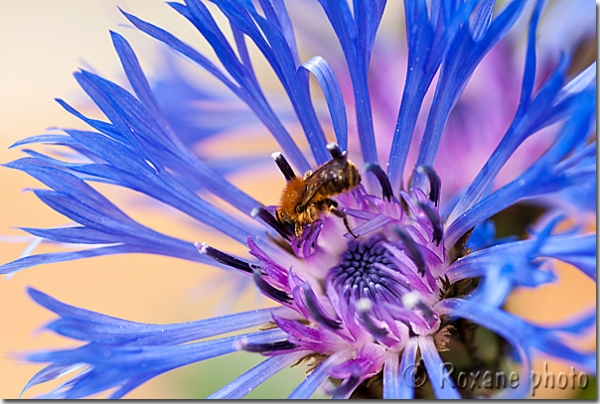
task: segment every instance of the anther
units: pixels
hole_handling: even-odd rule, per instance
[[[407,234],[403,231],[396,228],[395,231],[402,241],[408,250],[410,257],[416,265],[418,269],[418,271],[422,276],[425,275],[426,267],[425,261],[422,255],[413,239]]]
[[[345,156],[345,153],[341,151],[336,143],[332,142],[331,142],[326,145],[326,146],[330,153],[333,159],[337,159],[341,157]]]
[[[443,236],[443,228],[437,215],[435,211],[428,205],[424,203],[419,203],[419,206],[426,215],[430,221],[433,227],[433,240],[436,244],[438,247]]]
[[[376,163],[368,163],[365,167],[366,171],[373,173],[379,182],[382,190],[382,197],[389,202],[393,196],[393,190],[390,182],[388,177],[382,168]]]
[[[264,280],[262,275],[257,269],[253,273],[253,278],[255,283],[260,290],[266,295],[278,301],[286,303],[291,303],[293,299],[289,294],[274,287],[268,283]]]
[[[273,215],[262,206],[254,207],[250,214],[253,217],[258,217],[265,223],[272,228],[287,241],[290,241],[290,232],[283,226],[281,222],[276,219]]]
[[[369,313],[372,307],[372,303],[371,300],[364,298],[361,299],[356,302],[356,307],[366,327],[373,336],[378,337],[385,337],[389,332],[384,328],[378,327],[373,321],[369,315]]]
[[[416,308],[420,309],[423,313],[426,320],[430,320],[434,318],[434,312],[424,303],[421,300],[418,292],[414,291],[404,295],[402,299],[402,303],[407,309],[412,310]]]
[[[341,397],[345,396],[355,389],[360,382],[360,376],[356,375],[352,373],[349,378],[345,380],[334,390],[330,392],[336,399],[336,396]]]
[[[287,182],[288,182],[297,177],[295,173],[283,155],[279,152],[274,152],[271,156],[284,176]]]
[[[326,326],[332,329],[336,330],[341,328],[341,322],[337,320],[330,318],[328,314],[322,312],[316,300],[317,300],[316,296],[308,284],[305,283],[303,286],[303,290],[306,301],[307,307],[312,316],[317,322]]]
[[[250,352],[264,353],[278,351],[289,350],[293,349],[298,346],[286,340],[280,341],[268,343],[256,344],[252,344],[250,343],[243,346],[243,350]]]
[[[251,274],[258,268],[258,266],[241,260],[223,252],[212,247],[204,243],[195,242],[194,245],[198,250],[202,254],[208,255],[208,256],[216,261],[226,265],[245,272]]]
[[[420,166],[415,170],[421,174],[426,174],[428,178],[430,186],[429,199],[434,202],[435,206],[438,206],[440,194],[441,182],[439,177],[433,168],[426,166]]]

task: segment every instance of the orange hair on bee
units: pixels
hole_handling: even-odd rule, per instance
[[[297,215],[296,208],[297,205],[300,204],[304,195],[306,187],[304,179],[300,177],[295,177],[287,183],[282,193],[279,207],[281,214],[290,218]]]

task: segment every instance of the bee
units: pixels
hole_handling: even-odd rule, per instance
[[[287,180],[287,184],[282,193],[279,206],[276,212],[276,220],[291,234],[295,234],[300,240],[306,225],[312,224],[321,216],[326,213],[332,213],[343,219],[345,225],[351,235],[356,237],[349,227],[345,213],[338,209],[338,203],[330,197],[352,190],[360,184],[361,177],[356,166],[347,159],[347,153],[343,152],[333,143],[329,143],[327,147],[333,158],[329,161],[315,170],[306,172],[304,177],[297,177],[281,153],[276,153],[272,156]]]

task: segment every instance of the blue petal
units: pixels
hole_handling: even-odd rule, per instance
[[[492,20],[493,13],[495,4],[495,0],[483,0],[481,3],[470,27],[472,36],[475,41],[480,40],[487,30]]]
[[[76,75],[78,81],[98,106],[126,137],[130,138],[129,143],[142,153],[143,160],[149,161],[160,170],[161,164],[186,177],[198,177],[198,181],[202,182],[203,186],[247,215],[259,203],[232,185],[227,181],[213,172],[182,145],[175,144],[176,138],[160,111],[156,112],[149,111],[130,94],[120,87],[91,73],[84,72]],[[137,69],[142,74],[134,55],[121,50],[127,54],[121,55],[124,65],[133,65],[130,69]],[[146,79],[137,72],[129,74],[132,85],[140,87],[142,84],[134,84]],[[151,94],[143,94],[143,100],[152,97],[151,106],[153,110],[159,110]],[[126,42],[122,41],[121,45],[125,47]]]
[[[26,257],[0,267],[0,273],[11,273],[38,264],[64,261],[79,258],[111,254],[141,252],[166,255],[182,258],[197,262],[207,262],[207,258],[200,255],[191,243],[164,235],[141,225],[130,218],[85,182],[73,175],[55,168],[45,167],[43,162],[33,159],[21,159],[6,165],[25,171],[56,191],[41,190],[35,191],[36,195],[51,208],[82,225],[68,228],[48,229],[25,229],[31,233],[58,242],[94,244],[115,244],[89,250],[61,253],[53,253],[30,257]],[[111,166],[88,164],[88,168],[94,167],[103,168],[104,172],[88,170],[86,172],[123,182],[123,176],[107,176]],[[225,217],[214,222],[226,232],[230,232],[231,228],[227,229],[229,219]],[[123,160],[122,164],[135,166],[135,157],[131,155],[131,159]],[[238,238],[245,242],[248,232],[241,230]]]
[[[503,281],[511,281],[514,285],[530,287],[534,287],[556,280],[551,272],[541,270],[535,259],[541,257],[549,257],[558,259],[576,266],[591,277],[595,275],[596,235],[574,236],[550,236],[543,239],[543,244],[539,245],[539,240],[531,240],[512,242],[487,248],[473,253],[456,261],[448,268],[447,275],[452,282],[462,279],[485,276],[491,271],[497,271],[500,267],[503,274]]]
[[[296,74],[296,69],[291,52],[285,37],[276,24],[258,15],[251,3],[244,4],[236,3],[226,0],[214,0],[217,5],[233,25],[249,36],[256,44],[273,68],[285,89],[303,128],[316,160],[319,165],[329,160],[324,133],[319,123],[308,93],[308,88]],[[186,9],[179,7],[175,7],[197,27],[209,42],[222,62],[240,85],[251,93],[255,93],[255,98],[264,98],[257,85],[248,80],[248,73],[241,69],[241,65],[232,52],[225,38],[212,19],[209,12],[203,4],[195,0],[188,0]],[[261,28],[260,32],[256,24]]]
[[[445,371],[445,366],[439,354],[431,336],[418,336],[418,344],[432,388],[437,399],[460,399],[461,397],[453,381],[448,372]]]
[[[261,0],[261,4],[264,10],[268,6],[272,6],[274,16],[269,15],[266,17],[270,20],[278,23],[287,43],[294,61],[294,65],[298,66],[300,65],[297,47],[293,27],[288,14],[283,0],[270,0],[271,5],[265,0]]]
[[[94,144],[95,150],[120,166],[124,167],[126,172],[104,164],[90,164],[70,167],[80,172],[93,175],[144,193],[176,208],[201,222],[209,225],[243,243],[248,235],[256,232],[203,200],[190,190],[183,187],[167,172],[158,173],[146,163],[137,158],[126,148],[98,135],[90,145]],[[134,222],[86,183],[75,176],[57,169],[41,166],[32,159],[22,159],[6,165],[24,171],[56,190],[56,194],[37,190],[36,194],[54,209],[80,223],[90,225],[107,221],[100,219],[102,215],[113,217],[115,229],[127,226],[132,226]],[[82,204],[81,200],[86,200],[91,206]],[[123,221],[126,225],[118,221]]]
[[[147,80],[140,66],[136,56],[133,50],[127,41],[119,34],[112,31],[110,32],[114,47],[118,54],[128,79],[133,89],[141,103],[153,114],[155,118],[162,118],[162,113],[151,90]],[[162,124],[166,126],[168,122],[163,121]]]
[[[516,0],[508,4],[505,8],[492,22],[483,35],[475,42],[468,26],[461,29],[454,40],[448,52],[442,68],[418,155],[416,166],[432,166],[436,157],[442,133],[449,115],[457,101],[474,70],[482,59],[489,51],[509,30],[516,21],[522,10],[525,2],[521,0]],[[426,176],[416,173],[412,186],[422,188],[426,182]]]
[[[28,382],[22,390],[21,395],[32,386],[52,380],[54,380],[72,372],[76,371],[84,366],[83,364],[79,364],[57,365],[52,364],[47,366],[35,374]]]
[[[309,351],[300,351],[287,354],[277,355],[265,360],[259,364],[214,393],[207,397],[207,399],[241,399],[263,382],[285,368],[297,362],[310,353]]]
[[[398,352],[394,351],[391,351],[387,353],[383,371],[383,399],[398,399],[402,398],[400,395],[400,391],[402,384],[402,373],[399,372],[399,361],[400,361]],[[408,397],[406,398],[410,399],[413,397]]]
[[[575,266],[581,270],[596,282],[597,261],[596,257],[597,251],[597,245],[596,234],[587,236],[567,239],[560,243],[545,243],[540,249],[539,255],[544,256],[552,257],[560,260]]]
[[[333,71],[325,59],[318,56],[312,58],[303,64],[300,69],[305,69],[313,74],[319,83],[324,94],[330,113],[339,148],[343,151],[347,150],[348,144],[348,127],[345,106],[342,94],[336,77]]]
[[[27,359],[34,362],[49,362],[59,365],[85,363],[92,367],[82,378],[78,379],[62,394],[62,398],[68,399],[84,397],[115,387],[122,387],[113,394],[112,398],[120,397],[128,391],[153,377],[178,367],[240,350],[243,343],[261,344],[276,342],[286,338],[286,334],[280,330],[275,329],[202,342],[171,346],[140,346],[93,343],[74,349],[30,354]]]
[[[407,342],[402,354],[401,362],[398,367],[398,355],[390,352],[384,368],[383,399],[414,399],[414,389],[419,382],[415,379],[417,369],[416,364],[416,356],[418,345],[418,338],[410,338]]]
[[[584,170],[575,170],[572,174],[568,171],[574,166],[560,165],[569,155],[588,140],[588,136],[595,113],[595,90],[587,90],[581,94],[577,101],[570,106],[571,119],[564,124],[554,144],[542,157],[535,162],[522,174],[510,183],[496,191],[482,200],[453,220],[449,220],[450,225],[446,232],[446,244],[450,247],[464,234],[471,228],[500,211],[524,198],[538,196],[555,192],[571,186],[577,186],[594,180],[595,162],[586,160],[582,163],[590,165]]]
[[[564,342],[563,333],[582,335],[586,329],[592,327],[596,320],[595,310],[590,311],[588,315],[570,320],[564,324],[551,327],[538,326],[527,322],[498,308],[486,305],[473,301],[461,299],[446,299],[437,304],[435,308],[438,313],[461,317],[474,322],[500,335],[516,347],[520,347],[529,353],[533,348],[556,358],[563,359],[583,367],[585,371],[595,372],[596,362],[596,353],[584,353],[570,347]]]
[[[60,135],[52,135],[47,134],[43,135],[39,135],[26,138],[18,141],[11,145],[9,148],[21,147],[21,146],[38,143],[52,144],[63,145],[71,144],[76,142],[68,136]]]
[[[127,321],[64,304],[34,289],[28,289],[29,294],[38,303],[62,317],[49,324],[47,328],[67,337],[92,341],[86,345],[75,349],[28,354],[26,359],[36,362],[51,362],[52,364],[36,374],[24,390],[36,384],[54,379],[83,366],[88,366],[82,373],[58,387],[49,397],[62,398],[76,398],[91,395],[113,387],[121,387],[111,397],[119,397],[143,382],[159,374],[180,366],[238,350],[245,344],[262,344],[285,340],[287,334],[277,329],[252,333],[203,342],[188,343],[197,340],[268,323],[277,309],[265,309],[179,324],[146,324]]]
[[[439,10],[439,1],[432,2],[432,9],[429,17],[425,0],[404,0],[405,7],[408,47],[408,65],[404,88],[388,162],[388,174],[392,186],[397,192],[400,188],[406,160],[414,129],[424,97],[459,28],[467,21],[477,2],[471,1],[465,3],[455,10],[445,7]],[[439,22],[437,15],[443,20],[443,29],[435,29]],[[437,14],[441,11],[442,15]]]
[[[545,5],[545,1],[538,0],[530,21],[525,68],[520,98],[517,115],[526,109],[531,99],[531,97],[535,80],[536,66],[536,34],[540,16]]]
[[[317,367],[307,377],[288,397],[288,399],[309,399],[319,386],[329,377],[333,370],[333,368],[341,363],[351,359],[351,353],[348,351],[339,351],[330,356]]]
[[[556,102],[560,102],[564,100],[568,96],[577,94],[583,91],[588,88],[595,83],[596,79],[596,61],[595,61],[580,73],[561,89],[557,97]]]
[[[251,94],[234,83],[208,59],[204,56],[169,33],[132,15],[122,11],[126,18],[135,26],[152,37],[164,43],[192,60],[201,66],[230,88],[240,99],[247,103],[257,116],[271,132],[283,150],[287,157],[300,171],[304,172],[310,169],[310,166],[301,152],[287,131],[263,97],[253,99]]]
[[[379,25],[385,4],[383,0],[365,1],[361,0],[353,2],[354,8],[354,19],[352,16],[347,1],[329,0],[319,0],[338,37],[347,62],[354,91],[357,125],[364,163],[378,163],[373,124],[372,108],[369,94],[367,74],[370,57],[376,31]]]
[[[220,265],[198,253],[191,243],[180,242],[183,244],[177,248],[158,245],[153,245],[149,243],[142,247],[133,245],[119,245],[105,246],[76,251],[67,252],[47,253],[23,257],[16,260],[0,266],[0,274],[11,275],[17,272],[34,266],[100,256],[133,253],[155,254],[169,256],[220,267]]]
[[[497,148],[456,206],[449,217],[449,221],[453,221],[457,216],[480,200],[489,185],[509,158],[523,141],[539,130],[570,115],[575,105],[580,105],[583,99],[589,99],[588,93],[593,86],[595,79],[595,72],[588,68],[578,76],[562,88],[570,63],[568,58],[563,57],[555,70],[541,87],[533,100],[526,102],[522,99],[513,122]]]
[[[34,289],[29,288],[28,293],[37,303],[57,314],[61,317],[48,324],[47,328],[61,335],[79,340],[109,343],[126,343],[130,345],[173,345],[183,343],[269,323],[277,309],[263,309],[229,315],[208,319],[175,324],[149,324],[133,322],[124,320],[68,305]]]

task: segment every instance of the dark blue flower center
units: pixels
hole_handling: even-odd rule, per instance
[[[340,261],[338,265],[330,269],[327,275],[327,282],[332,284],[340,294],[348,299],[353,298],[357,300],[363,298],[374,300],[380,297],[387,301],[399,298],[402,287],[393,276],[393,272],[399,271],[390,256],[390,252],[383,246],[384,237],[376,235],[365,241],[359,241],[353,240],[348,243],[347,250],[340,255]]]
[[[374,264],[393,265],[388,258],[386,249],[379,243],[377,244],[373,243],[373,239],[370,239],[366,242],[357,242],[353,240],[349,242],[347,250],[342,253],[340,263],[335,267],[331,269],[339,279],[344,281],[353,285],[369,281],[378,282],[381,275],[381,270]]]

